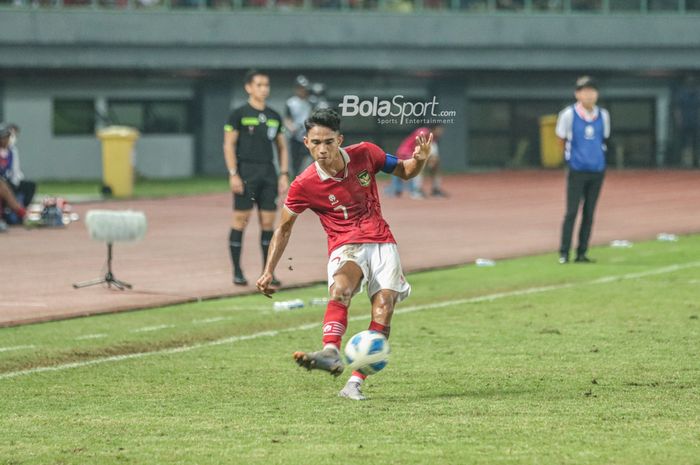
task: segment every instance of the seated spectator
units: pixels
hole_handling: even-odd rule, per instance
[[[444,126],[437,124],[427,127],[420,127],[416,129],[407,137],[402,142],[396,151],[397,158],[404,160],[412,158],[416,137],[421,134],[426,136],[432,132],[434,137],[431,149],[431,155],[427,163],[425,170],[431,179],[431,195],[438,197],[447,197],[446,193],[441,188],[441,181],[439,173],[439,156],[438,141],[444,131]],[[409,191],[411,198],[418,200],[426,197],[422,189],[423,177],[423,173],[407,181]],[[396,176],[392,176],[391,184],[386,188],[385,193],[391,196],[401,197],[403,189],[404,181]]]
[[[26,215],[26,210],[16,199],[8,183],[4,179],[0,178],[0,211],[8,212],[10,217],[16,217],[19,221],[21,223]],[[5,231],[7,224],[0,214],[0,230]]]
[[[0,197],[5,208],[4,213],[5,220],[11,223],[21,223],[25,213],[25,209],[32,201],[36,188],[36,183],[25,180],[20,167],[19,154],[16,143],[19,132],[19,126],[12,124],[0,124]]]

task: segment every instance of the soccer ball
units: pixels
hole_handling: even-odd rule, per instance
[[[365,375],[377,373],[387,365],[390,352],[390,348],[386,337],[378,331],[367,330],[359,333],[350,338],[345,347],[345,354],[350,368]]]

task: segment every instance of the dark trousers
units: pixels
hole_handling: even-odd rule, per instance
[[[34,182],[21,180],[19,186],[11,185],[16,198],[26,208],[32,201],[35,194],[36,189],[36,185]]]
[[[561,237],[560,254],[568,256],[571,245],[573,229],[580,205],[583,203],[581,223],[579,233],[577,256],[585,255],[587,250],[592,228],[594,213],[597,202],[604,178],[604,172],[580,172],[569,170],[567,177],[567,191],[566,212],[564,218]]]

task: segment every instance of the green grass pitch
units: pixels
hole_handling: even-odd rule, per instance
[[[292,361],[291,352],[319,348],[322,306],[275,313],[270,300],[257,295],[135,312],[0,329],[0,464],[451,464],[700,464],[700,236],[684,236],[677,242],[647,242],[625,249],[600,247],[590,251],[597,265],[558,265],[554,254],[499,261],[495,267],[467,266],[409,275],[414,292],[393,317],[392,358],[386,370],[367,380],[365,391],[371,400],[359,403],[335,397],[347,377],[334,379],[324,373],[302,371]],[[363,294],[352,303],[349,335],[367,328],[369,306]],[[324,297],[324,285],[282,292],[275,299]]]

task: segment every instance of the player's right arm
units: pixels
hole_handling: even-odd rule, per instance
[[[564,153],[567,139],[571,137],[573,122],[573,107],[567,107],[558,114],[555,131],[558,141],[558,145],[561,153]]]
[[[263,272],[256,284],[259,291],[268,296],[274,292],[269,286],[273,278],[273,274],[285,250],[291,236],[293,226],[296,220],[297,216],[291,212],[288,208],[284,207],[281,210],[281,217],[279,225],[276,229],[271,240],[267,261]]]
[[[223,148],[225,161],[229,174],[229,180],[231,191],[238,194],[243,193],[244,189],[243,183],[238,170],[236,151],[237,140],[240,134],[238,130],[227,124],[224,129],[224,141]]]

